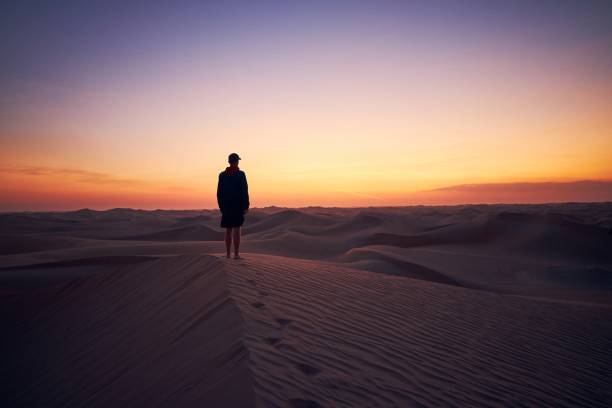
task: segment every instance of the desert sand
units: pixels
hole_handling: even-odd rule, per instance
[[[476,205],[440,207],[253,209],[243,229],[243,260],[225,259],[218,211],[146,211],[126,209],[0,214],[0,314],[3,329],[0,392],[1,406],[30,407],[65,406],[109,407],[372,407],[451,406],[611,406],[612,396],[612,204]]]

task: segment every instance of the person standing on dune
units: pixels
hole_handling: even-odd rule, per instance
[[[217,193],[217,202],[222,215],[221,222],[221,227],[226,229],[225,237],[226,249],[226,257],[230,258],[232,239],[234,244],[234,259],[240,259],[239,251],[241,235],[241,227],[244,222],[244,216],[248,211],[250,204],[249,199],[247,179],[245,173],[238,168],[238,163],[241,159],[237,153],[231,153],[228,158],[229,167],[219,174]]]

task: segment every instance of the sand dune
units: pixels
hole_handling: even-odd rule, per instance
[[[360,268],[368,270],[378,271],[388,274],[401,276],[428,281],[458,286],[464,286],[460,282],[445,274],[417,263],[410,262],[394,256],[383,250],[376,250],[376,248],[369,247],[367,248],[358,248],[347,252],[341,259],[345,262],[353,264],[357,261],[360,261]],[[372,263],[378,263],[380,267],[373,266]]]
[[[500,406],[611,406],[612,394],[608,385],[612,370],[608,356],[612,340],[612,204],[539,205],[377,208],[253,209],[247,216],[243,246],[245,261],[227,260],[218,256],[224,249],[217,211],[141,211],[126,209],[45,213],[0,213],[0,315],[7,334],[2,336],[3,363],[0,369],[0,401],[7,406],[221,406],[225,407]]]
[[[85,273],[83,277],[66,276],[66,280],[32,290],[16,289],[2,298],[2,320],[11,330],[11,336],[3,336],[2,400],[10,406],[92,406],[252,406],[254,399],[248,363],[248,352],[242,341],[242,326],[240,313],[230,298],[225,275],[214,257],[182,256],[124,265],[113,263],[111,258],[97,260],[95,274]]]
[[[383,224],[383,220],[379,217],[366,214],[360,213],[345,221],[342,220],[336,223],[330,222],[318,225],[310,223],[307,225],[301,225],[297,227],[292,227],[290,230],[308,235],[325,235],[348,234],[353,234],[378,227]]]
[[[612,345],[612,339],[597,332],[603,326],[610,335],[610,309],[593,306],[554,304],[521,298],[501,298],[488,293],[422,281],[366,272],[314,262],[252,254],[248,259],[239,263],[227,262],[232,292],[245,318],[246,344],[249,349],[256,393],[263,406],[444,406],[448,405],[499,406],[517,405],[538,406],[571,406],[604,404],[612,395],[606,387],[604,374],[610,371],[606,350]]]
[[[51,235],[49,236],[35,234],[29,235],[18,235],[0,235],[0,255],[5,255],[43,251],[78,247],[96,244],[95,240],[91,240],[79,238],[56,236]]]
[[[284,210],[262,218],[252,223],[248,224],[244,227],[244,235],[248,234],[278,232],[286,230],[288,226],[296,225],[297,226],[306,225],[313,226],[325,226],[331,221],[324,217],[295,210]]]
[[[141,235],[120,237],[119,239],[128,240],[155,241],[205,241],[222,240],[224,236],[224,232],[201,225],[191,225],[183,227],[175,228]]]

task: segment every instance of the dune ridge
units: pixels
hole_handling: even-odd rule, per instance
[[[63,282],[56,282],[34,290],[15,287],[8,293],[5,281],[0,315],[13,334],[2,338],[3,362],[1,370],[0,399],[11,406],[86,406],[97,407],[120,406],[253,406],[254,399],[248,365],[248,352],[242,342],[242,326],[240,313],[230,298],[222,266],[215,257],[186,255],[138,262],[118,262],[112,258],[87,260],[81,262],[99,267],[92,273],[66,276]]]
[[[189,225],[183,227],[173,228],[156,232],[133,236],[127,236],[116,238],[122,240],[149,241],[211,241],[223,239],[224,233],[202,225]],[[197,220],[195,221],[186,221],[192,223],[201,221]]]

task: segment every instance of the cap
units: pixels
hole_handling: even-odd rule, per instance
[[[235,162],[241,159],[237,153],[231,153],[228,158],[228,162]]]

